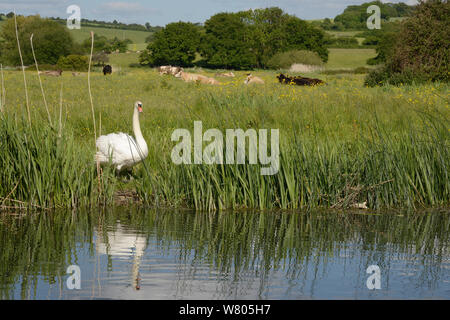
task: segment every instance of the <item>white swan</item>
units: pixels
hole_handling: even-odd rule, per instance
[[[101,136],[97,139],[96,144],[98,150],[96,154],[96,160],[101,164],[108,164],[111,159],[111,164],[114,165],[119,172],[123,169],[129,168],[142,161],[148,156],[148,148],[141,131],[139,120],[139,114],[143,111],[142,106],[142,102],[138,101],[134,104],[133,124],[133,128],[135,139],[131,136],[122,132],[118,133],[113,133]]]
[[[97,253],[110,255],[115,259],[123,259],[128,260],[131,256],[133,259],[131,271],[132,285],[133,289],[138,290],[140,289],[140,279],[139,270],[141,262],[141,259],[144,255],[147,244],[147,238],[134,232],[119,223],[116,226],[115,230],[105,232],[100,229],[95,231],[96,245]]]

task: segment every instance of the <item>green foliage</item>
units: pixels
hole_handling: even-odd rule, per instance
[[[292,50],[288,51],[275,54],[267,63],[267,67],[271,69],[290,69],[291,65],[296,63],[308,65],[314,65],[319,66],[323,65],[323,61],[320,58],[317,53],[309,51],[303,50]]]
[[[107,54],[103,52],[100,52],[93,54],[92,58],[92,62],[96,65],[104,65],[109,62],[109,58]]]
[[[406,70],[402,72],[393,72],[385,66],[376,69],[370,72],[365,79],[364,83],[366,86],[373,87],[382,85],[387,84],[397,86],[401,85],[405,85],[420,84],[426,82],[428,77],[422,73],[415,73],[410,70]]]
[[[127,45],[133,42],[129,39],[120,40],[116,37],[109,39],[104,36],[95,36],[94,41],[94,47],[93,51],[96,53],[102,52],[107,53],[117,52],[123,53],[127,51]],[[90,53],[91,43],[91,38],[88,38],[83,41],[82,46],[84,53]]]
[[[140,63],[143,65],[151,65],[149,66],[168,64],[182,66],[190,66],[195,59],[200,42],[200,34],[198,30],[198,27],[191,23],[178,22],[169,24],[164,28],[155,34],[153,43],[149,44],[146,51],[143,52],[140,57]]]
[[[382,33],[379,37],[371,37],[366,40],[377,44],[376,49],[377,56],[373,58],[367,60],[367,65],[374,65],[378,64],[385,63],[392,54],[393,48],[395,47],[398,35],[398,32],[390,31]]]
[[[378,37],[374,36],[370,36],[366,38],[365,38],[362,44],[367,46],[371,46],[376,45],[379,43],[380,39]]]
[[[396,39],[401,28],[401,23],[397,22],[389,22],[384,24],[382,28],[380,29],[367,30],[356,35],[360,37],[364,37],[363,45],[376,45],[376,50],[377,56],[368,60],[367,63],[369,65],[374,65],[383,63],[387,61],[388,57],[392,54],[392,50],[396,44]]]
[[[84,19],[84,17],[81,21],[81,27],[100,27],[110,29],[128,30],[143,31],[148,31],[152,32],[156,31],[161,27],[155,26],[156,27],[150,26],[148,23],[145,25],[133,23],[131,24],[122,23],[115,20],[112,22]],[[50,19],[59,23],[63,25],[66,25],[67,20],[65,19],[51,17]]]
[[[257,64],[255,55],[253,54],[251,44],[248,40],[249,36],[249,31],[239,15],[232,13],[220,13],[213,16],[205,22],[205,34],[202,40],[200,51],[201,55],[206,61],[209,66],[218,68],[249,69],[253,67]]]
[[[380,7],[381,15],[381,20],[387,21],[393,17],[401,17],[409,15],[412,11],[413,7],[402,3],[394,4],[396,3],[383,3],[380,1],[374,1],[356,5],[351,5],[346,8],[343,13],[335,17],[334,21],[336,24],[340,23],[343,29],[352,30],[361,30],[366,28],[366,23],[369,16],[367,13],[367,8],[371,5],[376,5]],[[330,30],[329,24],[325,24],[321,27],[327,28]]]
[[[68,56],[59,58],[57,65],[61,70],[76,71],[87,71],[89,66],[89,60],[87,56],[75,55],[70,55]]]
[[[449,70],[449,60],[450,44],[448,40],[448,32],[450,29],[450,5],[447,1],[437,0],[420,2],[415,11],[413,16],[403,22],[400,32],[396,35],[387,35],[389,40],[380,42],[379,56],[384,52],[386,63],[382,68],[371,73],[366,79],[366,85],[371,86],[388,83],[392,84],[431,81],[448,81],[450,73]]]
[[[56,64],[60,56],[64,56],[70,54],[73,48],[73,41],[71,36],[65,27],[54,21],[47,19],[43,19],[38,16],[27,16],[29,17],[18,16],[17,19],[19,38],[24,64],[29,65],[34,64],[30,41],[31,34],[34,34],[33,39],[33,44],[38,63]],[[8,19],[3,25],[0,37],[4,39],[1,52],[4,63],[15,65],[20,65],[20,59],[17,44],[14,19]]]
[[[313,51],[317,53],[324,63],[328,61],[328,50],[325,44],[325,33],[319,29],[312,26],[306,22],[294,16],[289,16],[285,24],[282,28],[282,33],[285,38],[286,45],[280,47],[278,51],[282,51],[296,49]]]
[[[270,58],[278,52],[293,50],[309,50],[317,53],[324,62],[328,60],[328,51],[325,45],[325,36],[323,32],[297,17],[286,14],[279,8],[275,8],[258,9],[233,13],[222,13],[215,15],[205,22],[205,35],[202,42],[201,53],[208,64],[215,67],[240,69],[257,68],[265,68]]]

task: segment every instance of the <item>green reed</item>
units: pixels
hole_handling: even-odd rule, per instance
[[[73,135],[65,131],[59,132],[45,123],[34,121],[30,126],[22,120],[1,114],[0,119],[0,173],[0,207],[7,208],[39,208],[72,207],[91,204],[93,201],[101,203],[108,202],[112,197],[115,176],[106,168],[101,180],[101,193],[98,192],[98,181],[93,157],[86,147],[75,142]]]
[[[280,130],[280,170],[275,176],[260,176],[261,165],[228,165],[223,164],[209,165],[175,165],[171,163],[169,143],[158,143],[159,150],[146,163],[154,170],[150,173],[141,171],[141,178],[137,186],[138,193],[151,205],[157,197],[160,205],[181,206],[210,211],[233,208],[282,209],[314,208],[319,207],[344,208],[367,201],[367,205],[372,208],[401,207],[415,208],[448,205],[450,193],[449,170],[450,165],[449,142],[449,119],[436,111],[417,111],[413,109],[409,111],[415,118],[414,123],[403,119],[400,128],[393,128],[384,115],[380,119],[380,111],[365,111],[364,128],[351,140],[352,133],[346,133],[347,139],[333,137],[331,132],[324,131],[328,124],[320,125],[324,114],[311,115],[316,121],[313,133],[305,133],[296,127],[300,124],[286,122]],[[219,96],[206,95],[206,102],[198,102],[189,113],[194,120],[199,114],[205,128],[216,126],[224,132],[226,128],[242,128],[243,121],[249,121],[248,127],[267,128],[276,125],[269,117],[257,118],[259,113],[272,104],[277,106],[277,101],[267,102],[272,98],[263,96],[258,98],[261,108],[243,120],[232,113],[239,112],[231,104],[239,100],[239,107],[245,110],[256,102],[247,95],[238,94],[230,99]],[[227,113],[221,113],[221,109],[228,109]]]

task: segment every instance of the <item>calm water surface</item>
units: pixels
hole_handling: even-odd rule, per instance
[[[121,208],[96,212],[77,211],[27,214],[0,214],[0,299],[336,299],[450,299],[450,212],[409,213],[325,212],[295,213],[226,212],[213,214]],[[81,289],[70,290],[67,285],[67,267],[75,264],[80,268]],[[380,269],[381,290],[369,290],[366,283],[370,275],[365,272],[370,265],[377,265]]]

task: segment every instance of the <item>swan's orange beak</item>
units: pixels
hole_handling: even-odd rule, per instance
[[[141,114],[143,111],[142,105],[138,105],[138,110]]]

